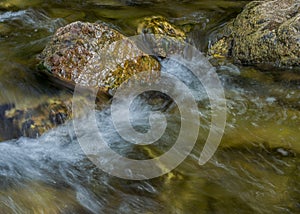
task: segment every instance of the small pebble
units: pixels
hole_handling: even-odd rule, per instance
[[[279,153],[283,156],[288,156],[289,154],[289,152],[282,148],[278,148],[277,151]]]

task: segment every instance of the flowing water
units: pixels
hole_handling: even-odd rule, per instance
[[[227,100],[228,114],[226,129],[221,144],[213,158],[202,167],[197,163],[210,127],[210,111],[208,99],[203,88],[186,69],[165,59],[162,63],[164,73],[172,73],[185,82],[192,90],[198,102],[200,121],[199,136],[194,149],[184,162],[171,172],[161,177],[143,181],[134,181],[121,179],[109,175],[98,168],[86,157],[78,143],[72,121],[46,133],[37,139],[24,138],[14,139],[0,143],[0,213],[300,213],[300,208],[300,118],[300,76],[295,69],[276,70],[266,67],[260,68],[237,66],[228,61],[220,62],[216,69],[224,87]],[[36,71],[36,56],[44,47],[57,28],[73,21],[105,21],[127,35],[134,35],[138,20],[148,15],[163,15],[175,24],[192,29],[189,35],[192,41],[200,50],[205,51],[211,34],[217,29],[241,11],[247,1],[202,0],[192,1],[95,0],[77,1],[57,0],[50,2],[41,0],[1,0],[0,8],[0,105],[11,103],[17,106],[29,106],[65,92]],[[141,97],[135,100],[132,105],[132,120],[135,128],[143,132],[149,128],[148,116],[150,111],[161,110],[166,116],[168,123],[166,131],[159,141],[149,146],[137,146],[124,141],[116,132],[112,123],[109,105],[101,111],[96,111],[97,124],[103,132],[112,149],[125,156],[137,159],[153,158],[162,154],[173,146],[180,128],[180,114],[176,105],[159,102],[151,105]]]

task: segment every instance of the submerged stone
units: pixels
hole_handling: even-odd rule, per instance
[[[212,44],[209,50],[209,54],[216,57],[232,57],[235,62],[243,64],[271,64],[277,66],[300,66],[300,3],[296,0],[267,0],[265,1],[254,1],[247,4],[243,11],[235,19],[228,23],[217,37],[216,42]]]
[[[3,119],[1,125],[6,127],[6,131],[1,134],[1,138],[6,139],[17,138],[21,136],[31,137],[34,138],[39,136],[46,131],[63,123],[67,120],[71,118],[72,114],[72,100],[70,95],[69,99],[54,98],[42,103],[35,106],[24,108],[16,107],[13,105],[3,111],[0,116]]]
[[[89,93],[91,92],[86,91],[81,94],[82,96],[73,97],[73,95],[68,93],[67,94],[63,93],[59,95],[54,96],[43,99],[39,102],[24,106],[20,106],[13,104],[8,104],[0,105],[0,140],[8,140],[18,138],[22,136],[26,137],[35,138],[40,137],[44,133],[74,118],[74,115],[72,111],[72,106],[74,101],[79,102],[84,106],[90,105],[89,98]],[[101,96],[97,97],[94,103],[94,108],[99,110],[105,107],[109,101],[109,97],[101,95]],[[77,115],[81,116],[85,115],[84,109],[81,110],[83,111],[77,112]]]

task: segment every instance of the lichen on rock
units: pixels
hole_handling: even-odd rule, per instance
[[[209,50],[209,54],[216,57],[224,56],[225,57],[232,57],[235,62],[243,64],[271,64],[277,66],[295,66],[300,65],[300,2],[297,0],[267,0],[265,1],[254,1],[247,4],[241,14],[240,14],[226,25],[218,37],[217,41],[210,46]]]
[[[68,84],[74,85],[79,84],[85,87],[89,87],[98,88],[104,91],[112,93],[120,84],[128,79],[132,76],[145,71],[149,74],[148,79],[158,77],[160,70],[160,65],[157,60],[140,50],[134,42],[117,31],[101,23],[86,23],[78,21],[58,29],[56,33],[40,55],[41,63],[41,67],[51,75]]]

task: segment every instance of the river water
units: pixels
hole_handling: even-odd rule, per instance
[[[275,70],[267,67],[256,68],[233,65],[230,61],[219,62],[216,66],[218,75],[224,88],[227,101],[227,123],[223,139],[217,151],[211,160],[202,167],[197,163],[210,127],[210,112],[209,103],[203,88],[186,69],[165,59],[162,63],[164,73],[174,74],[191,88],[197,100],[199,111],[200,121],[190,121],[196,123],[200,122],[198,139],[192,152],[183,163],[171,172],[161,177],[143,181],[126,180],[111,176],[95,166],[85,155],[78,143],[72,121],[48,132],[37,139],[32,139],[23,137],[0,142],[0,213],[300,213],[300,207],[300,141],[300,77],[296,70],[290,69]],[[55,1],[49,2],[41,0],[5,0],[0,2],[0,105],[12,103],[19,107],[26,107],[63,93],[67,93],[36,71],[36,55],[40,53],[57,28],[78,20],[94,22],[100,20],[109,23],[128,36],[134,35],[138,20],[146,16],[155,15],[163,15],[178,25],[193,29],[189,35],[191,40],[200,50],[205,52],[213,32],[241,11],[247,1],[224,1],[220,0],[174,1],[162,0],[150,1],[119,0]],[[180,128],[180,114],[175,104],[166,108],[167,103],[160,103],[153,106],[141,98],[134,102],[131,111],[136,128],[143,131],[149,128],[148,115],[153,109],[162,111],[167,118],[168,126],[162,138],[154,145],[146,146],[135,146],[123,140],[116,132],[112,123],[109,105],[101,111],[96,111],[96,118],[111,147],[120,154],[137,159],[153,158],[162,154],[172,147]]]

